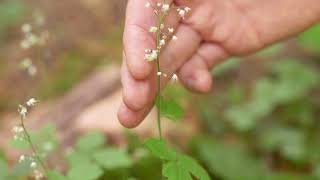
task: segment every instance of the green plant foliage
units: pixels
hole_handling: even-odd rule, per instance
[[[182,107],[183,102],[187,100],[188,98],[188,94],[189,94],[183,87],[171,84],[170,84],[163,90],[161,98],[161,107],[160,107],[159,107],[159,103],[157,100],[156,104],[161,110],[161,115],[167,118],[176,122],[182,119],[185,112],[183,106]]]
[[[1,156],[0,158],[0,180],[4,180],[8,178],[9,174],[8,166],[6,161]]]
[[[154,139],[148,139],[145,143],[146,148],[155,156],[163,160],[169,160],[167,161],[174,160],[175,160],[177,156],[177,153],[173,150],[168,148],[166,144],[162,140]]]
[[[283,44],[279,43],[274,45],[273,45],[263,49],[256,54],[263,57],[268,57],[276,54],[282,51],[283,47]]]
[[[60,173],[56,171],[49,171],[47,177],[48,175],[48,180],[67,180],[67,178]]]
[[[266,77],[261,79],[257,82],[253,88],[251,100],[243,103],[244,104],[238,104],[230,107],[226,113],[227,117],[233,126],[237,129],[241,131],[245,131],[253,129],[256,125],[258,121],[270,114],[279,106],[284,104],[293,103],[293,102],[304,98],[308,93],[319,85],[319,77],[317,73],[311,68],[306,65],[299,63],[292,59],[289,59],[270,64],[271,72],[272,76]]]
[[[0,36],[1,38],[4,34],[4,31],[9,27],[18,23],[22,18],[25,11],[25,6],[21,0],[5,0],[0,2]]]
[[[240,63],[240,59],[238,58],[232,58],[227,60],[215,67],[214,68],[212,71],[212,74],[215,76],[220,76],[231,70],[236,68]]]
[[[161,114],[166,117],[174,121],[177,121],[183,118],[184,113],[184,109],[181,106],[176,100],[172,99],[168,99],[162,98],[161,105]]]
[[[257,159],[252,156],[244,149],[238,146],[230,145],[225,145],[218,142],[215,142],[211,140],[199,140],[194,144],[195,153],[199,156],[200,160],[204,162],[210,172],[228,180],[257,180],[261,179],[264,175],[266,169],[265,168],[261,161]]]
[[[29,159],[27,159],[23,161],[19,163],[18,163],[14,166],[10,175],[13,177],[26,177],[30,174],[32,170],[30,166],[31,160]]]
[[[114,148],[107,148],[102,150],[101,150],[94,153],[93,156],[93,157],[97,163],[101,165],[104,168],[110,170],[120,168],[127,168],[131,167],[132,163],[132,161],[131,159],[125,151]]]
[[[58,139],[56,135],[56,129],[55,125],[49,123],[40,129],[35,131],[31,131],[30,134],[32,140],[39,150],[40,151],[39,153],[46,155],[51,152],[55,150],[58,146],[59,144]],[[19,149],[25,150],[30,148],[30,147],[27,141],[17,139],[19,140],[12,140],[11,143],[14,148]]]
[[[306,48],[311,50],[312,51],[319,52],[320,48],[320,24],[317,25],[311,28],[305,32],[300,35],[298,39],[300,44]]]
[[[199,179],[200,180],[210,180],[210,178],[206,171],[192,158],[186,155],[180,154],[179,154],[170,148],[166,146],[164,142],[162,140],[154,139],[150,139],[145,142],[145,145],[150,151],[153,155],[165,161],[166,161],[163,168],[162,172],[164,176],[168,178],[168,180],[192,180],[193,176]]]
[[[298,130],[290,127],[269,127],[271,128],[264,130],[261,134],[260,142],[264,149],[273,152],[271,151],[279,150],[282,155],[287,159],[297,162],[305,160],[307,151],[306,146],[307,139],[306,134],[305,134],[301,131]]]
[[[103,174],[103,170],[97,165],[90,163],[86,164],[82,164],[71,167],[71,168],[68,173],[67,177],[71,180],[93,180],[97,179]]]
[[[91,163],[91,159],[89,155],[85,153],[77,151],[73,152],[67,156],[67,158],[68,162],[71,167],[75,166],[79,164],[86,164]]]
[[[81,151],[87,152],[91,152],[97,149],[98,149],[102,148],[105,144],[105,138],[103,134],[99,132],[91,132],[79,138],[76,143],[76,148]]]

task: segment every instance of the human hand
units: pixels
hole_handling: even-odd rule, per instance
[[[195,91],[206,92],[210,90],[212,83],[212,79],[209,71],[214,65],[230,56],[243,55],[256,51],[270,44],[288,37],[302,31],[318,21],[320,16],[320,12],[317,0],[309,0],[305,1],[295,0],[285,0],[281,1],[271,0],[262,0],[258,1],[246,0],[175,0],[174,3],[180,6],[186,6],[191,8],[191,14],[182,21],[173,13],[168,16],[166,20],[167,27],[174,27],[178,40],[168,44],[161,54],[161,66],[168,75],[176,71],[182,83],[188,88]],[[146,0],[129,0],[127,8],[127,12],[126,25],[124,35],[124,62],[122,68],[123,102],[119,108],[118,117],[121,123],[125,126],[130,128],[135,127],[141,122],[151,109],[156,95],[156,70],[153,62],[148,62],[144,60],[144,49],[155,48],[155,37],[148,31],[150,27],[155,25],[156,18],[153,15],[153,9],[145,9]],[[153,0],[154,3],[161,2],[160,0]],[[164,86],[167,79],[162,80]]]

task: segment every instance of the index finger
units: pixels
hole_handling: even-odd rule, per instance
[[[145,49],[149,49],[155,47],[156,41],[154,36],[149,32],[149,28],[156,25],[156,19],[152,8],[146,8],[146,3],[150,1],[150,3],[156,4],[158,0],[129,0],[128,2],[126,16],[124,35],[123,39],[124,41],[124,52],[127,59],[127,65],[130,72],[132,76],[136,79],[144,79],[151,73],[154,66],[154,62],[148,62],[144,60]]]

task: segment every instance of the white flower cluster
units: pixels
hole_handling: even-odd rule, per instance
[[[25,104],[26,105],[21,105],[21,103],[18,107],[18,112],[20,116],[23,120],[26,119],[26,116],[28,112],[28,108],[30,108],[36,105],[39,101],[34,98],[32,98],[28,100]]]
[[[165,26],[162,21],[163,21],[168,14],[170,10],[175,9],[181,18],[185,18],[186,16],[191,10],[189,7],[177,7],[173,4],[169,4],[164,0],[163,3],[152,4],[150,1],[146,2],[145,7],[148,8],[153,8],[153,13],[157,16],[159,21],[157,26],[152,26],[149,28],[149,32],[152,33],[156,34],[157,38],[156,37],[157,41],[156,49],[146,49],[145,52],[145,60],[150,61],[155,61],[160,59],[158,59],[162,48],[166,45],[168,41],[172,40],[174,41],[178,40],[178,37],[174,34],[176,30],[172,27],[165,28]],[[162,76],[167,77],[167,74],[159,71],[158,73],[157,71],[157,76]],[[172,79],[175,83],[178,79],[177,74],[173,74]]]
[[[21,155],[18,160],[19,164],[20,163],[26,162],[25,161],[29,163],[30,161],[30,167],[33,171],[34,176],[36,180],[39,180],[44,178],[44,176],[42,172],[37,168],[39,167],[37,161],[36,163],[36,158],[32,156],[22,155]]]
[[[30,138],[26,129],[25,130],[24,122],[27,116],[28,110],[28,108],[31,108],[35,106],[39,101],[34,98],[30,98],[29,100],[22,105],[20,104],[18,107],[18,112],[20,116],[21,120],[21,124],[13,127],[12,130],[14,134],[14,140],[22,141],[26,141],[26,142],[30,141]],[[30,167],[33,171],[34,179],[38,180],[43,179],[45,178],[40,167],[42,166],[38,166],[39,159],[35,153],[34,151],[33,155],[27,156],[29,155],[21,155],[18,160],[19,164],[25,162],[30,163]],[[52,145],[50,143],[50,147],[47,147],[47,149],[52,149]]]
[[[36,27],[38,26],[42,26],[44,23],[44,17],[38,13],[34,15],[35,20],[34,24],[37,26],[35,27],[28,23],[24,24],[21,26],[21,30],[23,34],[23,38],[20,43],[20,47],[24,50],[27,50],[37,45],[38,46],[44,46],[48,42],[50,35],[49,31],[44,31],[38,32]],[[21,69],[25,71],[31,76],[35,76],[37,73],[37,69],[30,58],[26,57],[21,61],[20,65]]]
[[[30,58],[25,58],[21,61],[20,66],[20,67],[23,71],[24,70],[31,76],[35,76],[37,74],[37,70],[36,66],[35,66]]]
[[[49,33],[48,31],[44,31],[37,35],[33,32],[33,28],[31,24],[23,24],[21,28],[22,33],[24,34],[24,38],[20,43],[20,47],[23,49],[29,49],[34,46],[36,45],[40,45],[40,46],[44,45],[47,41],[49,37]]]
[[[16,140],[23,141],[25,138],[24,130],[22,126],[15,126],[12,128],[12,132],[14,133],[14,140]]]

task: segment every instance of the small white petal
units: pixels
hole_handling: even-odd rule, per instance
[[[32,162],[30,165],[31,168],[36,168],[37,166],[36,162]]]
[[[187,7],[186,7],[183,9],[187,12],[191,11],[191,8]]]
[[[152,26],[151,28],[150,26],[149,32],[155,33],[156,31],[157,33],[158,28],[154,26]]]
[[[164,46],[165,44],[165,40],[163,39],[161,39],[159,43],[160,46]]]
[[[27,33],[31,32],[32,28],[33,27],[29,24],[23,24],[21,28],[22,32]]]
[[[172,40],[176,41],[178,39],[177,36],[173,35],[175,36],[172,36]]]
[[[170,79],[174,82],[178,81],[178,76],[175,74],[173,74],[172,78]]]
[[[39,102],[34,98],[29,99],[26,103],[26,105],[30,107],[34,106]]]
[[[165,12],[169,11],[170,7],[170,5],[168,4],[163,4],[162,7],[162,11]]]
[[[168,28],[168,30],[171,34],[172,33],[174,32],[174,28]]]

